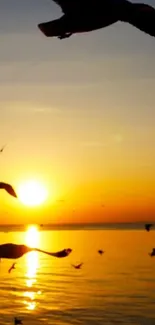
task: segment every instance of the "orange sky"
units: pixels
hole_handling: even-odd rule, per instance
[[[146,220],[155,220],[155,98],[154,94],[155,84],[155,43],[152,38],[128,25],[117,24],[104,30],[73,37],[63,41],[43,38],[36,26],[38,22],[59,16],[60,12],[57,6],[53,2],[45,4],[40,0],[31,5],[26,2],[24,6],[15,1],[12,6],[12,0],[0,3],[0,11],[2,15],[0,34],[1,51],[0,56],[0,145],[8,144],[4,151],[0,156],[1,176],[0,180],[11,183],[18,192],[19,185],[30,179],[37,180],[48,189],[48,198],[42,206],[35,208],[25,207],[20,201],[13,198],[3,191],[0,192],[0,223],[22,223],[33,222],[37,223],[82,222],[124,222]],[[61,198],[66,201],[60,203]]]

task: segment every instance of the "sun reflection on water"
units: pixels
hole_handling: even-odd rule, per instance
[[[26,255],[26,263],[27,267],[26,276],[26,285],[28,289],[24,294],[25,299],[24,304],[25,304],[27,309],[30,310],[34,310],[36,307],[36,301],[35,301],[37,294],[40,294],[40,290],[39,292],[35,291],[34,287],[37,281],[36,276],[37,270],[39,266],[39,256],[37,252],[30,252],[30,253]],[[25,241],[27,246],[28,245],[30,247],[37,247],[39,244],[39,240],[40,240],[39,236],[40,234],[36,226],[30,226],[27,231],[26,234]]]

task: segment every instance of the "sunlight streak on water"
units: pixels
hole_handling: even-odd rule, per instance
[[[24,298],[25,296],[24,304],[26,304],[26,308],[29,310],[34,310],[36,307],[36,303],[35,298],[36,300],[37,293],[35,290],[35,285],[37,281],[37,276],[36,278],[37,272],[38,267],[39,269],[39,256],[37,252],[31,252],[26,255],[26,260],[27,270],[25,276],[26,274],[26,285],[28,289],[25,293],[24,291]],[[27,231],[26,234],[26,244],[31,247],[37,247],[39,243],[40,238],[38,229],[34,226],[30,226]]]

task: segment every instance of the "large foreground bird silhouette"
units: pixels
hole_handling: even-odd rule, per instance
[[[43,32],[45,36],[50,37],[57,37],[61,39],[69,37],[73,34],[78,33],[88,32],[106,27],[115,23],[119,21],[131,24],[142,31],[152,36],[155,36],[155,9],[149,5],[142,3],[133,3],[129,1],[125,0],[52,0],[60,6],[64,15],[58,19],[51,21],[43,23],[38,24],[39,29]]]
[[[59,258],[67,257],[72,251],[73,250],[69,248],[61,251],[55,252],[49,252],[36,248],[32,248],[25,245],[20,245],[9,243],[5,244],[0,245],[0,259],[3,258],[12,259],[16,259],[21,257],[25,254],[32,251],[35,251],[47,254],[48,255]]]
[[[11,195],[16,198],[17,198],[17,195],[14,190],[12,186],[9,184],[2,182],[0,182],[0,189],[4,189]]]

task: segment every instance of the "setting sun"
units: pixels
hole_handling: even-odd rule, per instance
[[[23,204],[27,205],[28,206],[35,206],[40,205],[46,200],[47,196],[47,191],[44,186],[40,183],[39,182],[30,180],[30,181],[25,182],[19,186],[18,192],[19,198]]]

